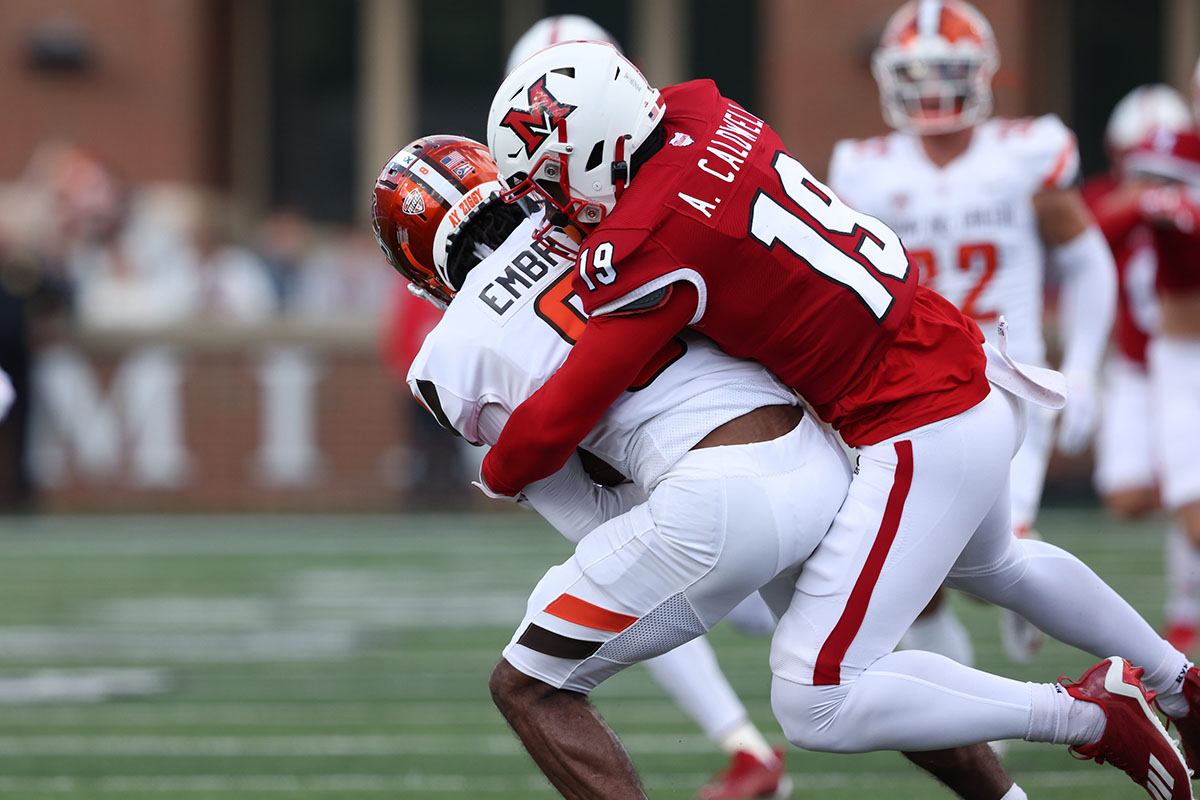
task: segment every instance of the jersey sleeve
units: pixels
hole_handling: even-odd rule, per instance
[[[1019,158],[1034,181],[1034,192],[1067,188],[1073,185],[1079,177],[1079,156],[1076,138],[1056,114],[1047,114],[1034,119],[1010,122],[1002,134],[1011,139]]]
[[[695,313],[687,324],[692,324],[702,317],[707,294],[703,279],[698,271],[674,259],[644,231],[616,230],[600,230],[586,240],[578,258],[572,281],[572,288],[581,300],[585,313],[591,316],[600,316],[628,310],[650,310],[662,304],[668,297],[662,290],[674,283],[685,282],[694,286],[699,296],[699,303]]]
[[[555,374],[512,413],[497,442],[484,459],[481,477],[492,491],[511,496],[562,467],[591,429],[660,348],[684,327],[695,306],[695,294],[687,290],[672,292],[663,305],[652,310],[632,315],[603,316],[590,320],[570,354]]]
[[[436,335],[436,328],[422,346],[407,375],[407,383],[414,397],[435,419],[441,427],[473,444],[483,444],[478,427],[478,415],[484,401],[479,392],[469,385],[472,371],[466,369],[479,354],[461,351],[452,341]]]

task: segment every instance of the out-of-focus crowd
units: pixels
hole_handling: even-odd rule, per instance
[[[393,282],[366,225],[359,224],[317,225],[295,210],[280,206],[258,219],[241,215],[221,196],[190,185],[130,185],[97,158],[75,146],[55,141],[38,147],[20,178],[0,189],[0,289],[32,303],[37,311],[61,310],[85,331],[151,331],[177,325],[252,325],[283,319],[320,323],[376,324]]]

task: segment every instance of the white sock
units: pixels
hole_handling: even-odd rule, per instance
[[[1181,525],[1173,519],[1168,525],[1164,551],[1166,563],[1167,591],[1166,616],[1168,623],[1195,626],[1200,615],[1200,548],[1192,543]]]
[[[1183,683],[1187,671],[1194,665],[1185,656],[1167,645],[1163,659],[1156,665],[1141,665],[1145,670],[1142,680],[1143,686],[1157,694],[1156,699],[1161,709],[1170,717],[1181,718],[1189,713],[1189,705],[1182,692]]]
[[[774,764],[776,757],[773,750],[753,723],[747,719],[719,738],[719,743],[725,753],[731,755],[739,751],[748,751],[763,764],[769,765]]]
[[[1010,788],[999,800],[1028,800],[1028,796],[1015,782]]]
[[[1107,717],[1099,704],[1074,698],[1059,684],[1030,683],[1031,695],[1031,705],[1028,730],[1025,738],[1029,741],[1059,744],[1082,745],[1093,743],[1103,735]]]
[[[903,636],[901,644],[904,649],[921,650],[942,655],[966,666],[973,666],[974,662],[973,648],[966,628],[953,611],[948,601],[944,600],[933,612],[918,617]]]

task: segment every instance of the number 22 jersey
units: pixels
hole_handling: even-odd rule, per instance
[[[1032,364],[1045,364],[1042,317],[1046,254],[1032,200],[1039,192],[1070,187],[1077,177],[1079,160],[1074,135],[1053,114],[1029,119],[992,118],[976,126],[966,151],[941,168],[928,159],[917,136],[899,132],[864,140],[844,140],[835,146],[829,172],[829,183],[845,202],[858,210],[881,219],[900,235],[920,270],[922,283],[944,296],[980,325],[994,345],[997,318],[1004,314],[1009,325],[1008,346],[1011,357]]]
[[[850,445],[871,444],[965,411],[989,393],[980,330],[944,299],[918,284],[918,271],[894,233],[876,219],[851,210],[786,152],[776,132],[718,92],[713,82],[702,79],[663,89],[665,145],[643,165],[611,214],[583,242],[572,284],[588,314],[614,313],[648,303],[668,285],[682,281],[694,284],[700,299],[689,326],[713,339],[728,354],[756,359],[805,397]]]

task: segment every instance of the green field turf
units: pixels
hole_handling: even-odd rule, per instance
[[[0,796],[9,800],[66,796],[150,800],[218,798],[370,798],[515,800],[556,797],[511,736],[487,697],[487,674],[520,617],[527,592],[546,567],[566,557],[568,546],[529,513],[491,516],[125,517],[0,518]],[[638,667],[601,686],[595,701],[630,748],[653,798],[687,798],[724,761]],[[1045,537],[1079,553],[1158,625],[1162,599],[1161,522],[1119,529],[1093,510],[1045,512],[1039,526]],[[792,750],[788,759],[798,798],[852,797],[931,798],[950,797],[893,753],[841,757]],[[1145,794],[1114,769],[1073,761],[1063,748],[1015,742],[1005,761],[1032,798],[1137,798]],[[33,702],[12,687],[47,668],[65,686],[96,667],[153,670],[167,691],[138,698]],[[1076,676],[1095,659],[1054,643],[1030,666],[1009,665],[1001,654],[994,610],[957,597],[955,602],[973,631],[980,665],[1016,678],[1047,680],[1064,673]],[[767,640],[742,636],[722,626],[712,636],[723,667],[768,736],[783,743],[768,706]]]

